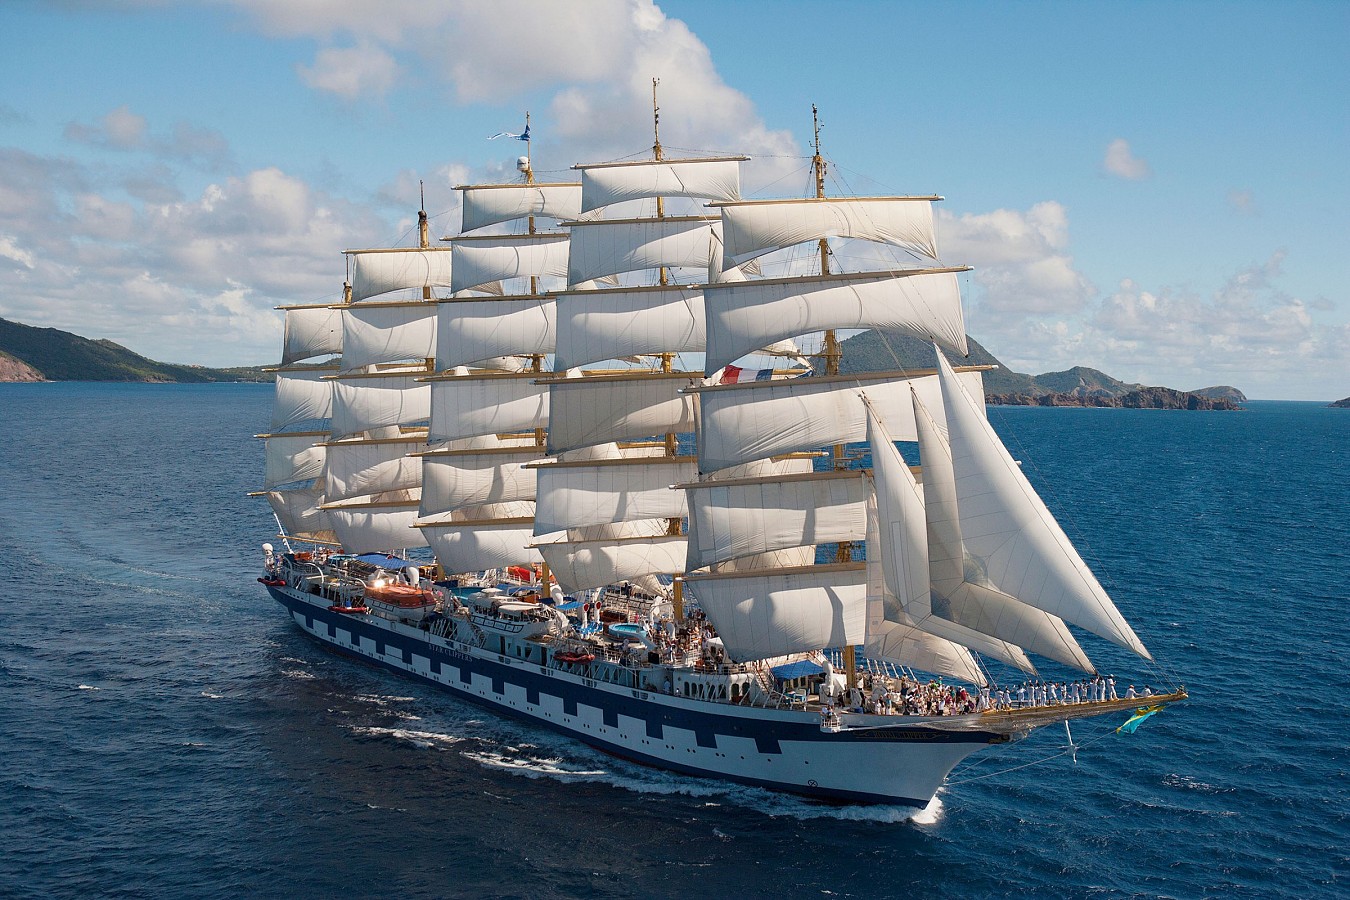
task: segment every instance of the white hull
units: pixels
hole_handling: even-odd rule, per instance
[[[504,713],[529,719],[625,758],[671,770],[825,798],[924,807],[954,766],[971,753],[1007,738],[986,731],[954,732],[924,727],[923,720],[887,717],[888,728],[831,733],[820,730],[820,714],[804,710],[772,709],[692,699],[597,680],[437,636],[410,625],[371,616],[330,612],[327,601],[288,586],[268,586],[302,630],[338,651],[411,676]]]

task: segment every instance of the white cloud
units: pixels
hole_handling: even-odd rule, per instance
[[[99,124],[91,126],[78,123],[70,123],[65,130],[65,135],[68,139],[81,143],[121,150],[134,150],[143,147],[146,139],[147,122],[144,117],[132,112],[127,105],[123,105],[113,110],[103,117]]]
[[[317,55],[313,66],[297,65],[297,70],[303,82],[313,88],[333,93],[349,101],[364,96],[383,96],[393,87],[400,73],[400,68],[393,58],[382,48],[363,42],[355,47],[321,49]]]
[[[707,47],[679,20],[669,18],[650,0],[579,0],[536,4],[399,0],[377,4],[315,0],[280,4],[264,0],[231,0],[266,33],[290,37],[305,36],[330,45],[338,40],[354,45],[345,49],[322,46],[313,65],[300,68],[307,85],[349,99],[383,95],[412,73],[438,75],[460,104],[506,102],[535,90],[547,93],[549,126],[535,131],[541,140],[552,141],[560,154],[572,159],[607,159],[627,154],[651,139],[651,77],[660,78],[662,144],[694,150],[730,149],[764,157],[747,168],[747,190],[774,181],[795,164],[780,157],[801,155],[788,132],[767,130],[747,96],[727,86],[716,71]],[[410,60],[405,68],[396,66],[393,58]],[[514,120],[498,127],[516,130]]]
[[[35,267],[33,254],[20,246],[13,236],[0,234],[0,257],[23,266],[30,270]]]
[[[1123,138],[1116,138],[1108,145],[1103,163],[1105,170],[1110,174],[1126,180],[1144,180],[1152,174],[1147,161],[1134,155],[1129,142]]]
[[[989,213],[954,216],[944,210],[938,212],[944,259],[975,266],[974,281],[983,289],[972,301],[989,311],[1003,315],[1070,313],[1080,310],[1097,291],[1093,283],[1074,268],[1072,258],[1068,253],[1068,220],[1066,208],[1054,201],[1043,201],[1024,211],[1001,209]]]
[[[106,337],[157,360],[222,365],[275,361],[279,348],[281,319],[272,306],[337,299],[345,270],[336,248],[380,243],[389,226],[372,211],[323,194],[277,168],[261,169],[211,184],[191,199],[157,203],[145,199],[119,200],[94,186],[101,183],[116,192],[122,179],[101,174],[98,178],[67,160],[45,160],[13,151],[0,152],[0,261],[0,292],[0,316],[29,324],[60,328],[90,337]]]

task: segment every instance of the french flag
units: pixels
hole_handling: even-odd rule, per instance
[[[717,383],[721,385],[773,380],[774,369],[745,369],[732,365],[728,365],[723,370],[722,374]]]

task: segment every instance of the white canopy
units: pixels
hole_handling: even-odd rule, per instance
[[[347,552],[356,554],[378,551],[393,551],[426,546],[426,540],[415,526],[419,502],[415,499],[391,500],[362,498],[324,507],[342,546]]]
[[[376,428],[397,425],[412,425],[426,422],[430,413],[431,387],[415,380],[427,376],[424,369],[409,371],[369,374],[343,374],[333,381],[332,435],[337,439]]]
[[[865,502],[871,488],[861,471],[825,472],[788,476],[688,483],[690,531],[688,570],[693,570],[726,560],[786,548],[848,540],[863,540],[866,536]]]
[[[355,304],[342,310],[343,367],[349,370],[362,368],[369,365],[431,358],[436,350],[436,303],[417,302]]]
[[[749,158],[742,156],[729,157],[663,160],[643,160],[579,165],[572,167],[582,172],[582,213],[619,202],[659,197],[683,197],[730,201],[739,199],[739,163]]]
[[[626,458],[579,463],[560,461],[537,466],[538,487],[535,532],[540,535],[585,526],[632,520],[685,517],[686,505],[684,492],[669,489],[671,485],[694,478],[696,471],[693,457]]]
[[[277,371],[276,376],[274,405],[270,429],[275,432],[300,422],[328,419],[332,414],[333,406],[333,382],[323,379],[337,372],[337,367],[331,367]]]
[[[989,582],[1019,601],[1083,627],[1146,658],[1152,658],[1098,582],[981,413],[977,404],[939,353],[940,377],[948,427],[956,498],[960,515],[960,535],[966,552],[979,561]]]
[[[535,215],[543,215],[558,219],[569,219],[581,214],[581,185],[573,183],[517,183],[494,185],[457,185],[463,199],[462,232],[468,232],[491,225]]]
[[[721,227],[717,217],[698,216],[640,219],[577,221],[566,223],[571,229],[571,246],[567,277],[570,285],[604,276],[660,267],[693,267],[707,269],[713,244],[712,231]]]
[[[725,229],[722,268],[729,269],[763,254],[800,243],[827,238],[858,238],[891,244],[931,259],[938,259],[933,221],[932,202],[940,197],[823,198],[772,200],[719,204]]]
[[[322,475],[325,457],[325,448],[322,443],[327,437],[327,432],[294,432],[277,435],[265,435],[265,461],[264,488],[270,488],[299,481],[310,481]]]
[[[300,306],[285,308],[285,331],[282,366],[313,357],[342,352],[341,310],[327,305],[319,306]]]
[[[833,329],[877,328],[898,331],[927,340],[935,340],[964,354],[968,353],[957,274],[962,269],[846,274],[720,283],[704,287],[708,337],[706,367],[710,372],[777,340]]]
[[[594,290],[559,294],[557,301],[558,317],[555,368],[561,370],[606,360],[663,352],[702,352],[705,343],[704,306],[701,288],[681,285],[659,285],[615,290]]]
[[[564,591],[580,591],[658,574],[676,574],[682,571],[686,549],[684,536],[665,535],[656,537],[639,537],[589,541],[566,541],[536,546]]]
[[[452,238],[453,266],[452,289],[457,292],[504,279],[518,277],[565,277],[568,273],[568,234],[559,232],[507,235],[465,236]]]
[[[910,384],[929,408],[941,410],[941,389],[935,375],[907,375],[900,373],[872,373],[855,376],[819,376],[696,388],[701,409],[699,441],[700,470],[705,473],[752,460],[803,450],[811,450],[837,443],[850,443],[866,440],[866,413],[858,392],[864,391],[895,440],[917,441]],[[973,397],[984,397],[980,371],[961,372],[957,377],[967,384]]]
[[[402,489],[418,488],[422,481],[421,459],[407,455],[426,447],[426,434],[394,438],[344,440],[327,444],[327,466],[325,472],[325,497],[330,502]]]
[[[431,382],[430,439],[434,441],[471,437],[479,435],[512,433],[548,427],[550,396],[548,387],[535,382],[540,376],[536,373],[493,373],[439,377]]]
[[[684,582],[715,626],[731,658],[741,662],[827,648],[856,645],[864,641],[866,620],[866,574],[863,562],[784,569],[779,571],[687,576]]]
[[[501,356],[546,354],[554,351],[556,302],[551,297],[527,296],[496,299],[452,300],[439,302],[436,358],[441,369],[470,365]]]
[[[451,285],[451,248],[434,247],[423,249],[387,249],[346,251],[351,263],[352,300],[357,301],[388,292],[403,289],[443,287],[448,289]]]
[[[553,413],[547,441],[551,454],[610,441],[635,439],[665,434],[691,432],[695,426],[693,396],[680,394],[680,390],[700,378],[688,373],[642,373],[644,374],[560,379],[548,382],[549,406]]]

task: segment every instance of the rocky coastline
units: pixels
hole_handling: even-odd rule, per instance
[[[1117,396],[1095,393],[1049,393],[1034,395],[1015,393],[986,395],[986,402],[990,405],[1155,409],[1200,410],[1239,410],[1242,406],[1228,397],[1209,397],[1193,392],[1184,392],[1161,387],[1146,387]]]

